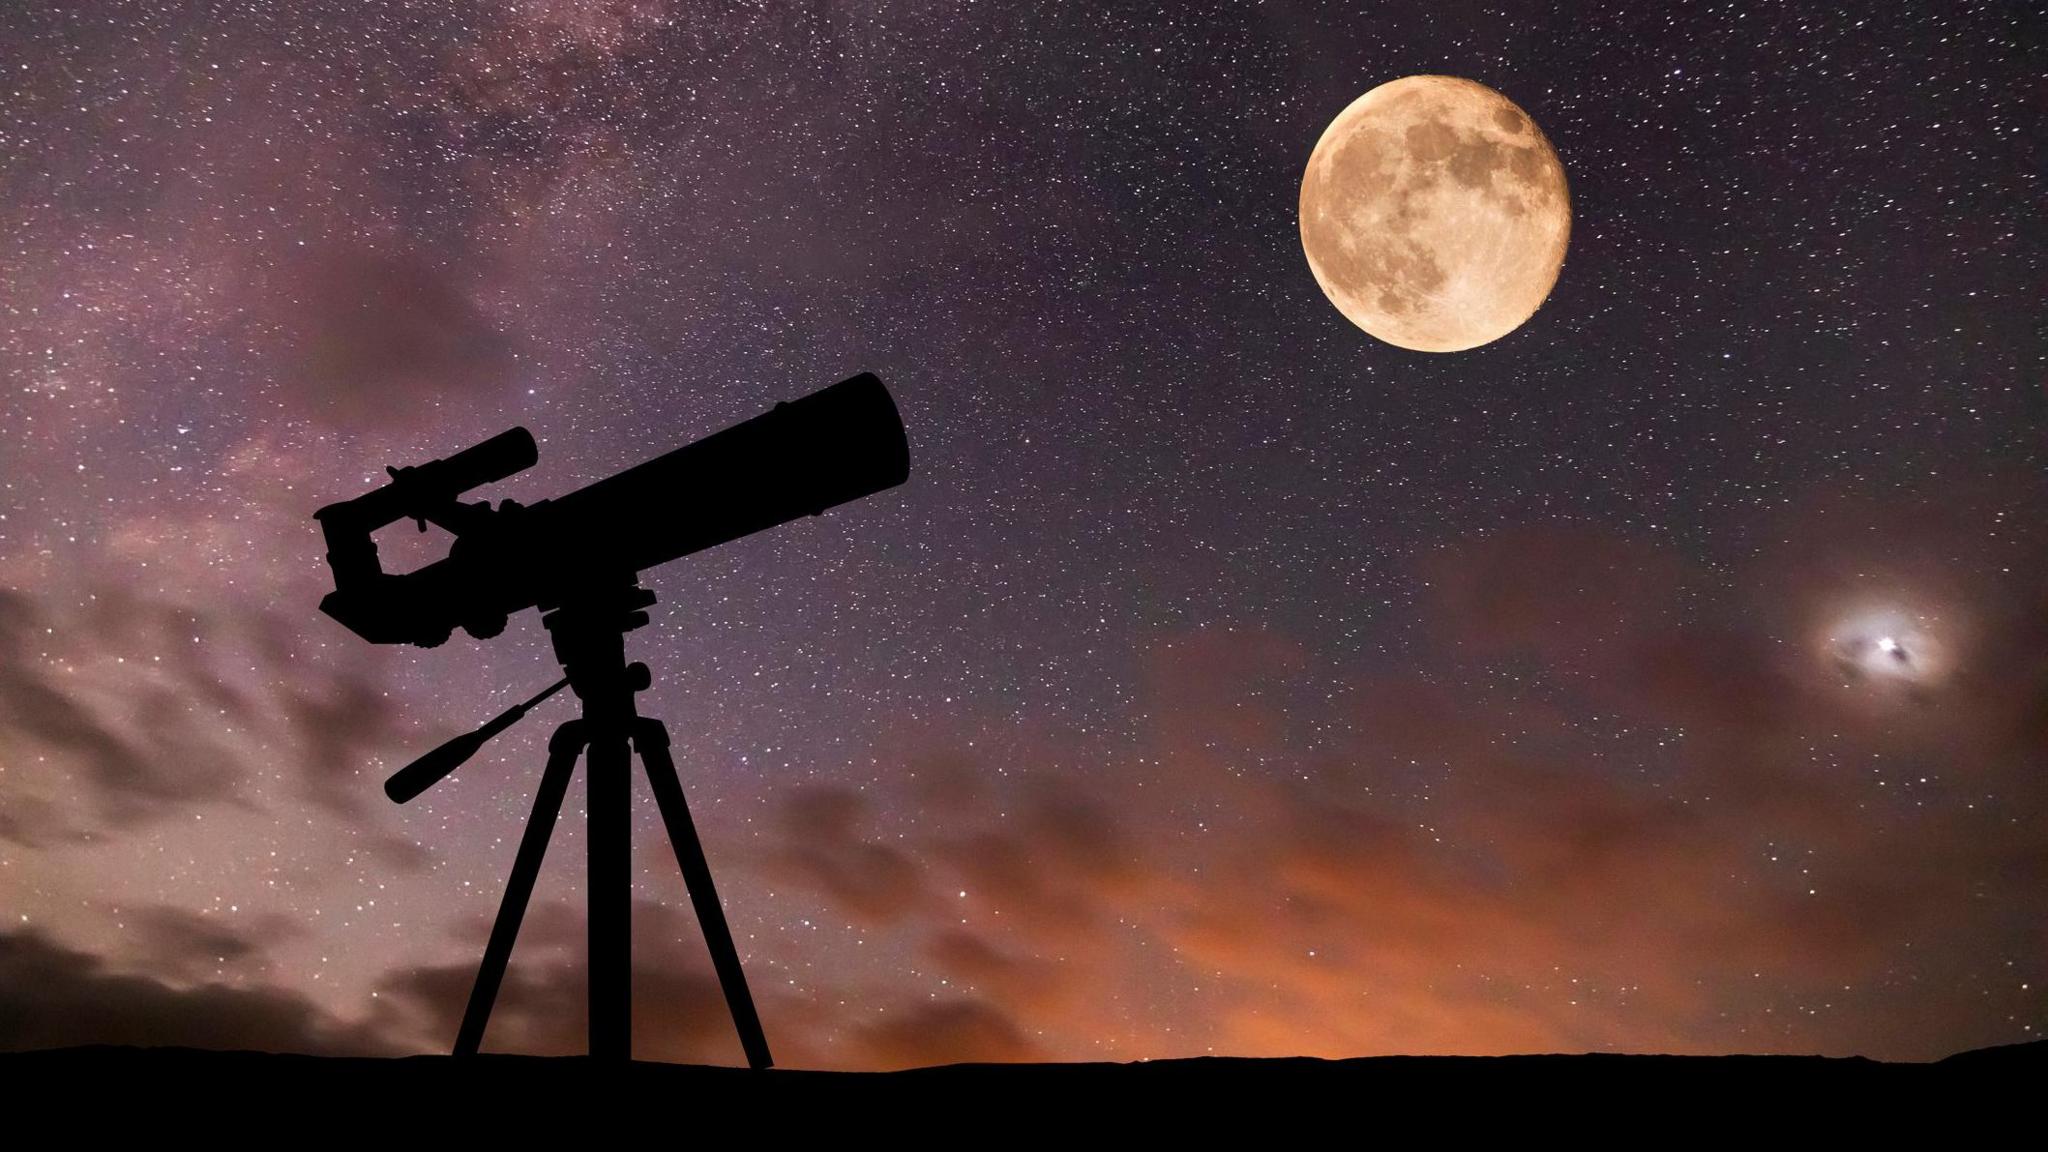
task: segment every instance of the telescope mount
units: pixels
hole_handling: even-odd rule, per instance
[[[647,624],[655,595],[632,577],[587,585],[566,596],[542,617],[569,686],[582,702],[582,716],[559,724],[551,736],[546,766],[460,1027],[454,1053],[464,1057],[477,1052],[578,757],[587,758],[587,893],[589,1053],[604,1061],[627,1061],[631,1054],[631,759],[635,752],[644,766],[749,1066],[769,1068],[773,1061],[671,756],[668,732],[659,719],[637,714],[633,698],[652,684],[648,665],[624,660],[624,634]]]

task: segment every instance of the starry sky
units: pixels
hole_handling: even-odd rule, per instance
[[[315,611],[329,581],[312,510],[519,423],[541,442],[538,466],[477,496],[544,499],[865,369],[889,382],[909,429],[914,475],[904,487],[650,572],[655,621],[628,640],[656,677],[640,708],[664,719],[777,1059],[787,1066],[882,1068],[943,1061],[1576,1050],[1817,1052],[1915,1060],[2048,1029],[2048,325],[2043,325],[2048,9],[2031,2],[1926,5],[1319,3],[1050,4],[616,0],[151,0],[4,6],[0,44],[0,1049],[104,1041],[383,1054],[447,1048],[565,697],[405,808],[380,793],[388,772],[556,678],[535,613],[493,641],[378,649]],[[1328,306],[1305,265],[1295,218],[1302,166],[1329,119],[1373,85],[1417,72],[1464,76],[1504,92],[1548,134],[1571,182],[1573,237],[1556,290],[1521,330],[1469,353],[1420,355],[1374,341]],[[636,1052],[647,1059],[741,1061],[645,787],[636,796]],[[572,791],[485,1048],[570,1053],[583,1047],[581,778]],[[401,525],[380,537],[388,567],[430,560],[448,541]]]

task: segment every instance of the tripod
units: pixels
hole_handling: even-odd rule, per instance
[[[651,675],[645,664],[624,662],[624,634],[647,623],[654,594],[630,579],[580,590],[542,618],[570,686],[583,703],[583,716],[560,724],[549,741],[549,756],[457,1038],[454,1054],[468,1057],[478,1050],[576,761],[587,752],[587,891],[589,1052],[596,1059],[622,1062],[631,1056],[631,756],[636,750],[644,765],[749,1065],[760,1070],[773,1063],[670,753],[668,732],[658,719],[636,715],[633,695],[650,687]]]

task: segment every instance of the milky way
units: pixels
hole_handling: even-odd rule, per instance
[[[910,432],[914,476],[905,488],[651,572],[656,621],[631,638],[674,746],[777,1057],[787,1065],[877,1067],[943,1060],[1526,1050],[1814,1051],[1911,1058],[2034,1036],[2048,1023],[2048,604],[2043,192],[2048,20],[2029,4],[1853,15],[1781,4],[1574,6],[1553,16],[1420,4],[1165,5],[214,2],[8,5],[0,19],[0,1048],[110,1040],[389,1053],[447,1046],[562,700],[411,806],[389,805],[378,783],[411,756],[551,682],[557,672],[531,612],[495,641],[377,650],[315,612],[328,578],[312,510],[517,423],[534,430],[541,463],[478,497],[549,497],[863,369],[890,383]],[[1417,72],[1465,76],[1506,94],[1543,126],[1572,181],[1573,245],[1550,301],[1512,336],[1460,355],[1413,355],[1366,338],[1326,304],[1302,260],[1294,212],[1303,163],[1328,120],[1376,83]],[[640,1055],[739,1061],[649,798],[637,812]],[[571,1052],[581,1046],[581,784],[573,792],[486,1047]],[[387,533],[386,561],[419,563],[447,543]]]

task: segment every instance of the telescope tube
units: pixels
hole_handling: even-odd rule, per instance
[[[864,374],[839,383],[571,493],[552,502],[557,545],[605,555],[617,566],[637,572],[895,486],[908,478],[908,441],[893,401],[877,376]]]
[[[407,574],[375,572],[343,571],[337,519],[348,508],[352,525],[363,523],[356,508],[367,500],[378,514],[403,504],[399,515],[413,515],[411,504],[386,493],[408,482],[408,473],[367,497],[322,509],[338,586],[320,605],[326,613],[372,642],[437,644],[458,624],[479,636],[493,635],[506,616],[532,606],[552,608],[583,587],[622,580],[686,555],[893,487],[908,479],[907,437],[893,400],[876,375],[861,374],[560,497],[525,507],[505,504],[458,537],[447,558]],[[464,460],[462,478],[517,460],[515,429],[469,451],[499,445],[480,458],[452,457],[429,476],[437,486],[450,476],[449,465]]]

